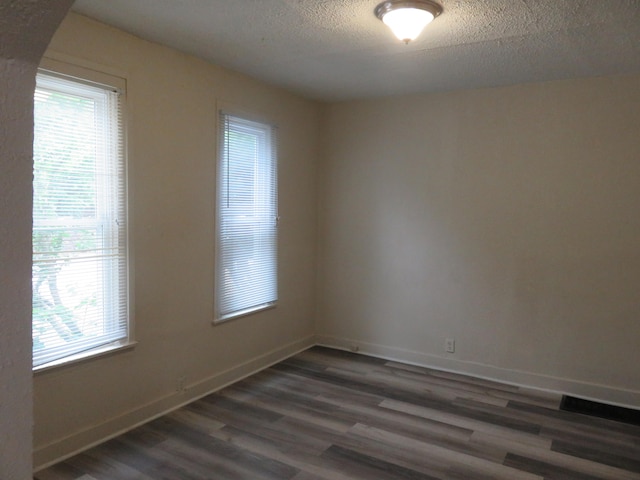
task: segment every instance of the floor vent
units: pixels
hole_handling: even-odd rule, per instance
[[[629,424],[640,426],[640,410],[636,410],[628,408],[606,404],[564,395],[560,405],[560,410],[578,413],[616,421]]]

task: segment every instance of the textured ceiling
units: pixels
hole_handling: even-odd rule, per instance
[[[147,39],[166,45],[296,92],[310,98],[333,101],[398,94],[463,89],[578,77],[640,72],[640,0],[439,0],[445,11],[415,41],[404,46],[373,13],[377,0],[77,0],[73,10]]]

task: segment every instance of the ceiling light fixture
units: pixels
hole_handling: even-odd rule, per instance
[[[442,7],[436,3],[429,0],[391,0],[380,3],[377,7],[374,12],[376,16],[386,24],[400,40],[407,44],[418,37],[426,25],[429,23],[442,12]]]

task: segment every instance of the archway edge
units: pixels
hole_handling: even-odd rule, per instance
[[[53,35],[73,4],[75,0],[11,0],[0,4],[0,58],[8,60],[22,60],[31,63],[38,63]]]
[[[20,480],[32,478],[32,443],[33,415],[31,353],[31,247],[32,199],[33,92],[38,63],[57,28],[73,4],[73,0],[11,0],[0,3],[0,173],[0,300],[0,430],[4,439],[0,451],[0,479]]]

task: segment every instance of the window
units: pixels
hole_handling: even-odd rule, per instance
[[[94,353],[98,349],[126,344],[129,338],[128,305],[126,189],[121,97],[119,89],[42,71],[37,75],[34,102],[34,177],[33,200],[33,309],[32,326],[34,367],[63,362],[80,353]]]
[[[220,148],[218,169],[217,204],[216,321],[226,320],[274,306],[277,300],[277,181],[276,128],[269,125],[222,113],[220,117]]]

